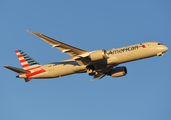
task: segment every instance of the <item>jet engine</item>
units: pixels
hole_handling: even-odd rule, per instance
[[[107,54],[106,50],[102,49],[103,50],[97,50],[93,52],[89,55],[89,57],[91,60],[92,61],[96,61],[104,59],[107,59]]]
[[[115,78],[115,77],[119,77],[124,76],[127,74],[127,68],[125,67],[118,67],[114,68],[110,71],[108,75],[109,75]]]

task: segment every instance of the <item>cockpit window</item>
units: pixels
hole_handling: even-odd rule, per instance
[[[158,45],[164,45],[162,43],[158,43]]]

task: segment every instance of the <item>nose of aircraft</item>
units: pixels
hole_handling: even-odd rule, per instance
[[[161,47],[162,52],[166,52],[168,49],[169,48],[164,45],[162,46]]]
[[[164,46],[165,47],[164,50],[165,48],[165,53],[168,49],[168,47]]]

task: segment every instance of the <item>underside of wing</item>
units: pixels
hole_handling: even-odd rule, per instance
[[[51,45],[53,46],[51,47],[55,47],[61,50],[63,54],[64,52],[68,54],[72,57],[73,57],[73,58],[83,54],[89,53],[89,51],[84,50],[71,46],[61,42],[57,40],[51,38],[42,34],[35,32],[26,30],[29,32],[37,36]]]

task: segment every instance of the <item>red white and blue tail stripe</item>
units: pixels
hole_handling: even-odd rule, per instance
[[[22,66],[24,70],[31,71],[36,71],[41,69],[41,65],[34,60],[29,56],[21,50],[17,50],[15,51]]]

